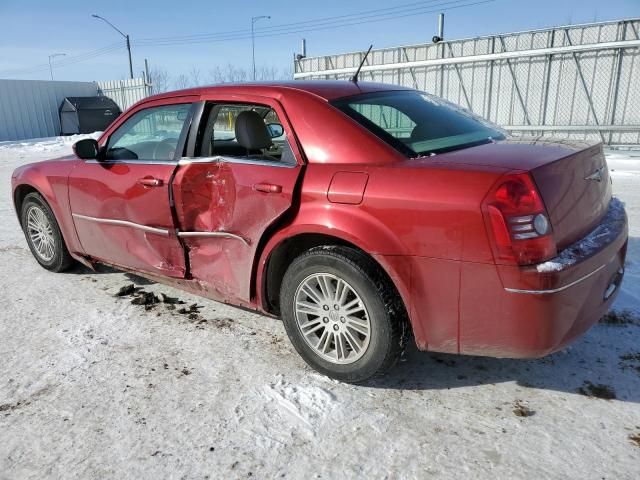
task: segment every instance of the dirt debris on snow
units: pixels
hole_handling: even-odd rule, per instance
[[[147,307],[155,305],[160,302],[159,298],[152,292],[140,291],[136,297],[131,300],[131,305],[141,305]]]
[[[513,414],[519,417],[528,417],[532,416],[536,414],[536,412],[528,407],[522,400],[516,400],[514,403]]]
[[[640,352],[635,353],[628,353],[620,355],[620,366],[623,370],[628,369],[632,369],[640,374]]]
[[[116,297],[129,296],[134,294],[136,289],[135,285],[133,283],[122,286],[115,294]]]
[[[635,446],[640,447],[640,432],[634,434],[630,434],[628,437],[629,439]]]
[[[160,293],[159,297],[162,303],[169,305],[184,304],[185,302],[177,297],[171,297],[168,295],[164,293]]]
[[[624,310],[620,311],[616,310],[612,310],[608,312],[600,319],[600,323],[607,325],[616,325],[620,326],[629,325],[640,325],[640,317],[635,313],[630,310]]]
[[[589,397],[610,400],[616,399],[616,394],[612,387],[604,384],[595,384],[589,381],[585,381],[578,391],[581,394]]]
[[[191,323],[195,324],[195,328],[202,331],[206,325],[210,324],[220,328],[230,328],[235,321],[229,317],[220,317],[211,320],[203,317],[200,312],[204,307],[196,302],[183,307],[178,308],[177,305],[186,305],[187,302],[176,296],[170,296],[163,292],[156,294],[137,287],[133,284],[129,284],[120,288],[114,296],[119,297],[129,296],[134,298],[129,302],[134,305],[144,306],[146,312],[155,308],[158,304],[163,304],[168,312],[177,314],[186,317]],[[280,342],[283,339],[274,337],[273,336],[272,343]],[[156,312],[157,317],[161,315],[161,312]]]

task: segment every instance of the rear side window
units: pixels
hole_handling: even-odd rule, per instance
[[[407,156],[414,157],[441,153],[490,142],[494,139],[502,139],[506,136],[499,128],[470,112],[429,94],[415,91],[391,91],[371,94],[365,94],[333,101],[333,105],[348,115],[376,135]]]
[[[203,117],[205,119],[199,144],[196,148],[196,156],[205,157],[223,157],[230,161],[255,161],[271,163],[275,165],[293,165],[297,163],[289,143],[281,121],[275,111],[271,107],[263,105],[234,103],[230,104],[223,104],[209,103],[206,108]],[[252,131],[256,136],[257,143],[251,146],[242,142],[252,138],[237,138],[236,126],[238,117],[243,114],[252,116],[254,120],[254,127]]]

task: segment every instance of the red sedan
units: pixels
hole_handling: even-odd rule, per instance
[[[31,251],[41,266],[59,273],[76,261],[92,266],[96,262],[112,265],[210,298],[281,317],[294,347],[313,368],[334,378],[355,383],[385,372],[399,359],[411,331],[421,350],[503,357],[534,358],[559,350],[587,330],[611,305],[622,279],[627,241],[627,220],[622,204],[613,197],[602,146],[510,138],[497,127],[439,98],[414,90],[380,84],[326,81],[214,86],[169,93],[147,98],[124,113],[98,140],[82,140],[74,146],[75,156],[18,167],[12,178],[15,207]]]

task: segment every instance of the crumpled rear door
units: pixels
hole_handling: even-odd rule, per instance
[[[188,250],[191,277],[216,289],[222,300],[248,304],[251,297],[251,274],[258,244],[266,230],[285,214],[292,206],[294,189],[302,167],[298,165],[288,165],[227,161],[223,159],[181,160],[173,184],[173,194],[181,238]]]

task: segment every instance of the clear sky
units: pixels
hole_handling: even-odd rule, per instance
[[[293,52],[299,50],[300,38],[306,37],[308,56],[363,50],[371,43],[377,48],[426,42],[436,33],[437,11],[444,11],[446,16],[445,37],[451,39],[574,23],[640,17],[640,0],[498,0],[467,6],[484,0],[426,0],[422,2],[407,0],[327,0],[307,2],[300,0],[226,0],[111,0],[96,2],[82,0],[0,0],[0,78],[49,79],[48,55],[66,52],[67,56],[54,59],[54,76],[60,80],[101,80],[127,78],[128,64],[123,38],[103,22],[90,17],[92,13],[102,15],[132,38],[134,71],[138,76],[143,67],[143,58],[148,58],[151,65],[165,68],[173,79],[196,68],[206,84],[211,70],[231,64],[249,70],[251,66],[251,42],[249,34],[252,16],[271,15],[256,23],[256,35],[270,35],[256,38],[256,64],[284,71],[291,68]],[[75,57],[104,47],[114,48],[100,55],[88,54],[85,61]],[[195,36],[201,34],[218,35],[217,38]],[[352,25],[335,28],[338,23]],[[325,19],[320,23],[303,23]]]

